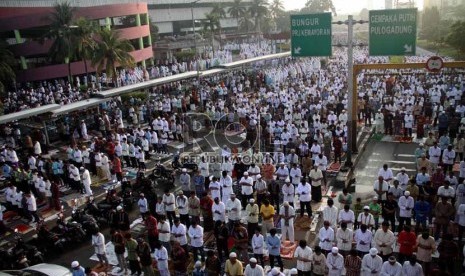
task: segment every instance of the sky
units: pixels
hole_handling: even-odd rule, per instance
[[[333,0],[333,2],[336,7],[336,12],[339,14],[358,14],[363,8],[374,9],[384,9],[384,5],[385,0]],[[286,10],[291,10],[298,9],[302,8],[305,4],[307,0],[283,0],[284,5]],[[423,0],[416,0],[416,7],[422,8],[423,4]],[[391,0],[394,2],[396,0]]]

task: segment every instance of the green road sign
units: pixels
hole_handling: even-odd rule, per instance
[[[322,13],[320,14],[291,15],[290,19],[291,27],[291,52],[293,57],[320,56],[332,56],[331,37],[332,33],[331,24],[331,13]]]
[[[417,9],[393,9],[391,10],[375,10],[369,11],[369,54],[372,56],[384,56],[397,55],[401,56],[410,55],[415,55],[416,51],[417,18]]]

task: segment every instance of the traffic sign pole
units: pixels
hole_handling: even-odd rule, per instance
[[[291,27],[291,53],[293,57],[305,57],[328,56],[332,56],[332,48],[331,44],[332,40],[331,13],[320,13],[317,14],[291,15],[290,19]]]
[[[357,100],[356,91],[354,91],[354,87],[353,56],[353,16],[349,14],[347,23],[348,27],[348,42],[347,46],[348,62],[348,73],[347,77],[348,87],[348,126],[347,155],[345,165],[347,167],[353,167],[352,154],[357,153],[357,147],[356,142],[357,134],[356,136],[357,124],[356,120],[357,118],[356,110],[357,104]]]

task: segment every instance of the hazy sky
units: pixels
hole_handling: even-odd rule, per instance
[[[373,9],[383,9],[385,4],[384,5],[385,0],[333,0],[333,2],[336,7],[337,13],[342,14],[347,14],[351,13],[354,14],[358,14],[359,11],[364,8]],[[307,0],[283,0],[284,4],[286,10],[301,9],[305,4]],[[422,9],[423,4],[423,0],[416,0],[416,7]],[[395,1],[396,0],[392,0],[394,4]]]

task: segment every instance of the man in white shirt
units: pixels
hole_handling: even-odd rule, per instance
[[[148,203],[146,198],[145,197],[144,193],[140,193],[139,195],[139,199],[137,203],[141,215],[144,219],[145,214],[148,210]]]
[[[402,276],[422,276],[424,275],[422,266],[417,262],[416,255],[412,255],[408,261],[405,261],[402,267]]]
[[[437,141],[435,141],[432,147],[429,148],[428,152],[429,158],[431,165],[433,171],[435,171],[439,163],[441,154],[442,152],[440,147],[438,147],[438,145]]]
[[[334,230],[336,231],[337,227],[338,211],[337,207],[334,206],[334,202],[332,199],[328,199],[327,202],[327,206],[325,206],[322,213],[324,222],[325,221],[328,221],[333,229]]]
[[[364,206],[363,208],[363,212],[358,215],[357,221],[359,225],[365,225],[369,228],[373,227],[374,225],[374,219],[373,215],[369,212],[370,210],[369,206]]]
[[[355,232],[354,239],[356,243],[356,250],[358,251],[359,255],[359,256],[363,256],[369,252],[371,246],[372,238],[372,233],[369,229],[368,231],[366,224],[362,224],[359,229],[358,228]]]
[[[392,169],[388,168],[388,165],[384,163],[383,168],[380,169],[378,173],[378,176],[382,176],[384,181],[386,181],[388,184],[393,178],[393,174]]]
[[[161,216],[158,221],[157,226],[158,231],[159,235],[159,240],[167,250],[167,251],[169,255],[171,251],[170,239],[171,235],[171,230],[170,225],[166,220],[165,216]]]
[[[108,265],[108,260],[106,254],[106,250],[105,237],[99,230],[92,235],[92,245],[99,260],[100,266],[107,267]]]
[[[297,186],[301,181],[302,173],[300,168],[294,163],[292,166],[292,167],[289,174],[291,182],[292,182],[293,186]],[[287,179],[286,180],[287,182]]]
[[[289,176],[289,170],[285,165],[285,163],[281,162],[279,167],[278,168],[275,173],[277,176],[277,180],[285,181]]]
[[[382,266],[381,269],[380,276],[401,276],[402,274],[402,265],[398,262],[396,260],[395,256],[390,256],[388,261],[385,261]]]
[[[200,258],[203,263],[205,259],[205,256],[203,246],[203,228],[199,225],[198,225],[196,220],[193,220],[191,225],[188,230],[188,235],[190,239],[190,244],[193,252],[194,260],[197,261],[200,254]]]
[[[171,228],[171,234],[173,237],[175,241],[179,242],[180,245],[186,250],[188,249],[187,242],[187,238],[186,234],[187,234],[186,226],[180,222],[179,218],[175,218],[174,221],[174,223]]]
[[[454,188],[450,186],[450,182],[446,180],[445,182],[444,180],[444,185],[439,187],[437,193],[438,198],[443,197],[445,197],[451,200],[453,200],[455,197],[455,190]]]
[[[328,276],[341,276],[344,268],[344,258],[339,252],[338,254],[339,251],[337,247],[332,247],[331,252],[330,254],[327,254],[326,263],[326,265],[328,269]]]
[[[311,199],[311,185],[307,182],[302,181],[298,186],[297,188],[297,192],[300,203],[300,217],[303,217],[305,210],[306,209],[307,209],[307,213],[309,218],[312,217],[312,211],[310,203]]]
[[[412,211],[414,207],[414,199],[410,196],[410,192],[409,191],[405,191],[403,197],[402,195],[399,199],[398,205],[400,210],[399,213],[399,227],[396,229],[403,229],[403,227],[404,223],[405,223],[410,226],[411,224]]]
[[[330,251],[332,247],[335,236],[334,230],[330,227],[330,222],[326,221],[324,221],[324,226],[320,228],[318,236],[319,240],[319,246],[321,247],[322,251],[325,255],[330,252]]]
[[[295,187],[291,183],[289,179],[287,179],[286,178],[285,183],[282,187],[283,199],[283,201],[287,201],[291,206],[295,206],[294,205]]]
[[[369,250],[369,254],[364,255],[362,261],[361,274],[362,276],[366,276],[379,275],[383,262],[382,258],[381,257],[376,254],[378,254],[378,250],[376,248],[372,248]]]
[[[188,229],[190,225],[189,210],[188,200],[187,196],[184,195],[183,191],[179,191],[178,195],[176,198],[176,207],[178,211],[181,222],[182,223],[183,223]]]
[[[294,244],[295,239],[294,238],[294,225],[295,211],[293,207],[286,201],[285,200],[279,211],[279,213],[281,220],[281,242],[285,242],[286,238],[286,234],[287,234],[292,245],[293,244]]]
[[[230,199],[227,201],[225,206],[228,217],[228,224],[231,228],[228,229],[232,229],[233,224],[236,222],[240,221],[241,217],[241,212],[242,208],[241,203],[236,197],[237,196],[233,193],[230,194]]]
[[[212,180],[209,185],[209,189],[211,196],[213,199],[217,198],[221,199],[221,186],[217,178],[216,177],[212,177]]]
[[[175,203],[175,198],[174,194],[170,193],[169,189],[166,189],[163,196],[162,201],[165,207],[166,215],[170,223],[170,225],[173,225],[173,221],[176,216],[175,211],[175,207],[176,201]]]
[[[389,189],[389,184],[385,181],[384,180],[383,176],[378,176],[378,178],[375,182],[373,186],[374,191],[381,200],[386,200],[387,196],[387,193]]]
[[[244,276],[262,276],[266,275],[264,273],[263,267],[257,264],[257,259],[255,258],[250,258],[249,263],[245,268],[244,272]]]
[[[251,243],[252,247],[252,250],[255,257],[256,258],[260,260],[262,266],[264,266],[264,261],[263,257],[265,244],[264,236],[261,234],[261,230],[260,227],[257,227],[254,232],[255,233],[252,237]]]
[[[299,275],[310,275],[312,267],[313,252],[311,248],[307,246],[307,244],[306,240],[299,240],[299,245],[296,249],[294,253],[294,257],[297,261],[297,265],[296,267],[298,271]]]
[[[33,217],[34,221],[34,223],[38,223],[40,220],[40,219],[37,213],[37,206],[35,197],[29,191],[26,195],[27,210],[29,214],[29,218],[31,221]]]
[[[213,202],[212,207],[213,220],[214,222],[219,221],[225,221],[225,204],[222,202],[220,200],[217,196],[214,200],[214,204]]]
[[[387,261],[387,258],[391,255],[393,251],[392,247],[396,241],[396,237],[395,237],[393,232],[389,229],[389,222],[387,221],[383,221],[381,229],[378,229],[375,233],[374,237],[374,241],[375,245],[379,252],[379,254],[383,259],[383,261]]]
[[[396,180],[398,180],[400,188],[401,188],[404,192],[408,184],[409,178],[408,174],[406,174],[406,170],[405,167],[402,167],[400,172],[396,175]]]
[[[227,202],[230,198],[231,193],[233,192],[232,185],[233,184],[231,176],[228,175],[227,171],[223,171],[222,174],[222,176],[220,180],[220,184],[222,189],[222,202]]]
[[[82,183],[86,194],[86,196],[92,196],[93,194],[92,190],[91,189],[92,182],[91,178],[90,173],[88,170],[83,167],[81,167],[80,170],[82,174],[81,179],[82,179]]]
[[[339,248],[340,252],[343,256],[347,256],[349,252],[352,248],[353,236],[353,231],[347,227],[347,223],[342,221],[341,226],[341,227],[337,229],[336,233],[336,237],[337,247]]]
[[[353,211],[351,210],[350,209],[350,205],[346,204],[344,205],[344,209],[339,212],[338,221],[339,224],[346,223],[348,229],[353,229],[353,225],[355,221],[355,215]]]
[[[249,201],[249,199],[253,197],[253,180],[250,176],[249,178],[248,171],[244,172],[243,177],[240,179],[239,184],[241,187],[241,202],[244,209],[245,207]]]
[[[153,256],[157,263],[157,268],[159,272],[160,276],[170,276],[168,264],[169,254],[167,249],[164,245],[164,243],[159,243],[156,248],[154,252]]]

